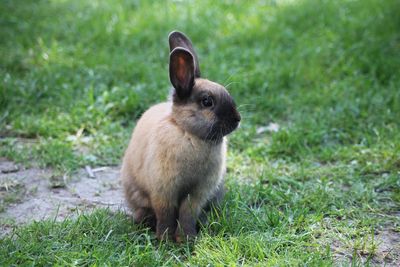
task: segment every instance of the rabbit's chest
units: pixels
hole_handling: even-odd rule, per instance
[[[181,195],[192,194],[196,194],[200,195],[209,191],[218,184],[222,176],[223,157],[222,152],[218,149],[214,149],[207,152],[197,153],[199,152],[194,150],[190,156],[183,158],[179,161],[179,167],[177,171],[177,175],[175,177],[177,184],[179,185],[177,189],[179,190]]]
[[[222,157],[222,153],[220,147],[209,149],[196,149],[196,147],[192,147],[177,157],[177,163],[179,172],[187,179],[204,179],[210,176],[216,175],[221,165]]]
[[[225,166],[225,141],[224,141],[217,145],[212,145],[188,138],[184,143],[166,150],[163,156],[163,179],[169,180],[169,184],[177,190],[187,193],[193,193],[193,191],[200,191],[209,189],[217,185],[222,177]]]

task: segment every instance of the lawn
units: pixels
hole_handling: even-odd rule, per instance
[[[0,6],[0,156],[28,167],[33,165],[52,169],[71,177],[84,166],[118,166],[136,120],[150,105],[167,99],[170,86],[168,75],[168,32],[177,29],[190,36],[198,52],[203,76],[225,85],[235,99],[242,116],[241,127],[229,137],[227,192],[221,211],[210,214],[211,224],[204,225],[196,241],[179,245],[156,241],[154,234],[133,224],[125,214],[102,209],[59,222],[41,221],[17,228],[10,234],[0,239],[0,266],[24,265],[159,266],[163,265],[218,266],[285,266],[378,265],[386,263],[394,266],[400,262],[400,248],[392,243],[388,253],[380,251],[380,234],[400,237],[400,21],[398,0],[330,0],[200,1],[55,0],[25,1],[3,0]],[[279,125],[279,129],[268,130],[271,125]]]

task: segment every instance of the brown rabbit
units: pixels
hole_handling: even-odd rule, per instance
[[[174,88],[171,102],[160,103],[152,107],[144,113],[138,122],[134,130],[123,160],[122,171],[122,181],[127,202],[134,211],[134,222],[143,222],[155,227],[157,236],[160,240],[165,235],[178,241],[183,237],[191,237],[197,234],[196,223],[201,211],[211,199],[220,199],[223,191],[223,177],[225,170],[226,140],[225,136],[233,131],[239,124],[241,117],[232,98],[224,87],[211,81],[200,78],[200,72],[197,56],[189,39],[182,33],[176,31],[169,34],[170,55],[169,70],[170,80]]]

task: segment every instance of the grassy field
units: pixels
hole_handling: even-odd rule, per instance
[[[175,265],[211,266],[234,265],[284,266],[292,265],[327,266],[340,264],[376,264],[378,257],[376,234],[383,231],[400,232],[400,21],[398,0],[288,1],[141,1],[113,0],[101,1],[59,0],[25,1],[3,0],[0,5],[0,155],[28,166],[33,163],[72,175],[82,166],[119,165],[136,119],[151,105],[166,99],[169,90],[167,37],[170,30],[178,29],[190,36],[198,52],[203,75],[226,86],[235,98],[243,117],[241,128],[230,137],[226,196],[222,212],[210,214],[212,224],[204,226],[197,241],[181,245],[156,241],[153,233],[138,228],[123,214],[100,209],[92,214],[61,222],[43,221],[16,229],[11,235],[0,240],[0,265],[47,265],[112,266],[123,265],[146,266]],[[279,132],[261,131],[271,123],[279,124]],[[384,260],[395,262],[390,256]]]

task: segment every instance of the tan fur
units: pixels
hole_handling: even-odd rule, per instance
[[[122,182],[125,190],[126,198],[130,207],[134,209],[146,207],[155,209],[171,205],[178,208],[179,192],[186,185],[194,188],[190,192],[192,207],[197,214],[205,203],[213,194],[220,184],[225,170],[225,162],[226,144],[225,137],[222,143],[215,145],[200,139],[179,127],[181,120],[186,117],[181,112],[191,112],[187,110],[176,108],[172,109],[172,102],[166,102],[154,106],[144,113],[136,126],[123,160],[122,173]]]

